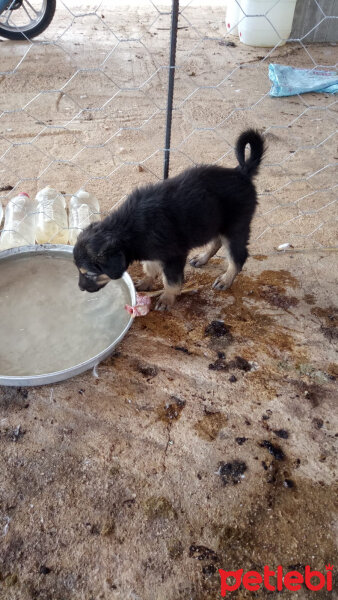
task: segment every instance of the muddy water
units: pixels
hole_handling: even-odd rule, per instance
[[[123,280],[111,282],[99,292],[92,294],[79,291],[77,270],[70,256],[50,256],[36,255],[6,259],[0,262],[0,374],[9,376],[20,375],[34,375],[54,372],[65,369],[83,362],[98,354],[110,345],[122,332],[130,318],[124,307],[126,302],[130,303],[129,291]]]

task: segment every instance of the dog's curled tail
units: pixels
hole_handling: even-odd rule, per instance
[[[259,132],[253,129],[248,129],[240,135],[237,141],[235,150],[237,159],[239,163],[239,168],[241,172],[251,178],[257,174],[259,166],[265,151],[264,139]],[[245,148],[248,143],[250,146],[250,157],[245,161]]]

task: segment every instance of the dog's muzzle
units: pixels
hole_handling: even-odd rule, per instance
[[[95,278],[90,278],[86,275],[80,274],[79,280],[78,284],[81,291],[86,291],[90,293],[94,293],[97,292],[107,285],[110,279],[104,275],[100,275]]]

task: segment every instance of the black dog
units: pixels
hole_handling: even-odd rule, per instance
[[[239,165],[234,169],[215,166],[201,166],[189,169],[177,176],[156,184],[134,190],[123,204],[101,222],[92,224],[80,234],[74,248],[74,260],[80,272],[79,285],[80,289],[95,293],[112,279],[119,279],[133,261],[142,261],[146,276],[137,286],[142,292],[151,288],[157,275],[163,271],[164,291],[157,302],[156,309],[165,310],[173,304],[176,296],[180,292],[187,255],[191,249],[210,243],[209,249],[189,262],[194,266],[199,267],[207,263],[223,244],[226,251],[229,265],[226,272],[218,277],[212,286],[217,289],[227,289],[243,266],[248,256],[247,247],[250,231],[250,224],[257,204],[255,188],[251,180],[256,174],[264,152],[264,141],[260,134],[253,130],[247,130],[240,135],[236,145],[236,155]],[[251,148],[250,157],[245,161],[245,148],[248,143]]]

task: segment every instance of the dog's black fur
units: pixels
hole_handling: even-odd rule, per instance
[[[111,279],[119,279],[133,261],[157,261],[163,269],[165,288],[157,308],[164,309],[173,302],[183,280],[183,273],[188,253],[192,249],[212,242],[211,250],[191,261],[194,266],[201,266],[217,251],[222,242],[228,252],[229,264],[228,272],[217,279],[213,287],[223,289],[230,286],[237,272],[241,270],[248,256],[247,247],[250,231],[250,224],[257,204],[256,193],[252,178],[257,172],[264,153],[264,142],[262,136],[254,130],[247,130],[241,134],[236,145],[236,155],[239,164],[235,169],[216,166],[201,166],[189,169],[177,176],[158,183],[134,190],[123,204],[101,222],[92,224],[80,234],[74,248],[74,260],[80,272],[79,287],[90,292],[97,291]],[[146,289],[153,277],[148,268],[147,286],[141,284],[140,289]],[[248,143],[251,148],[250,157],[245,161],[245,148]]]

